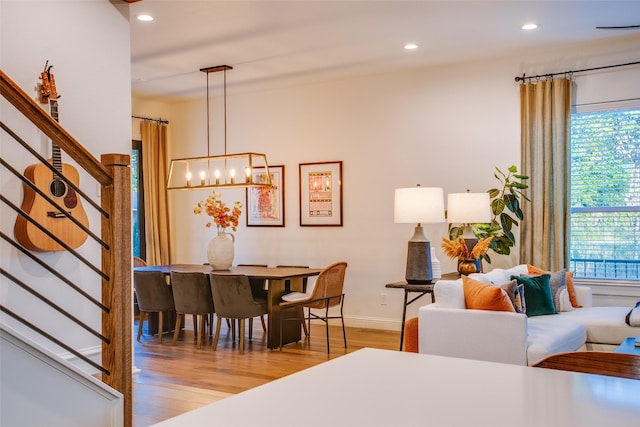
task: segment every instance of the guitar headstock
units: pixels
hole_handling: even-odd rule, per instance
[[[54,66],[49,66],[47,61],[45,68],[40,77],[42,81],[40,85],[40,99],[39,99],[41,103],[48,103],[49,100],[54,100],[60,98],[56,91],[55,78],[50,69]]]

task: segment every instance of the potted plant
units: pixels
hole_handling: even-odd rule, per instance
[[[501,183],[499,187],[488,190],[492,215],[491,222],[487,224],[473,224],[472,229],[474,234],[478,239],[480,243],[491,237],[487,248],[501,255],[509,255],[512,247],[516,244],[516,237],[512,230],[514,226],[518,226],[520,221],[524,221],[524,215],[521,206],[520,199],[529,200],[522,190],[527,189],[528,185],[522,182],[530,177],[518,174],[517,166],[513,165],[508,168],[506,174],[496,166],[494,176]],[[463,227],[449,227],[449,240],[458,239],[463,235]],[[491,263],[490,257],[485,250],[479,257]]]

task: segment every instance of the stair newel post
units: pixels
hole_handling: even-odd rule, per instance
[[[109,371],[110,375],[103,374],[103,382],[122,393],[124,397],[124,427],[131,427],[133,422],[132,355],[132,273],[131,214],[131,183],[130,156],[122,154],[103,154],[100,161],[109,171],[113,179],[113,186],[102,186],[101,195],[101,203],[104,210],[109,213],[109,218],[102,218],[102,238],[108,245],[109,249],[102,249],[102,259],[103,271],[108,274],[109,280],[103,279],[102,294],[103,304],[109,308],[109,313],[103,313],[102,322],[103,334],[110,340],[110,344],[102,343],[102,365]]]

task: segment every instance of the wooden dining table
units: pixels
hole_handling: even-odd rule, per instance
[[[268,312],[267,343],[268,348],[273,349],[278,348],[280,344],[280,330],[279,326],[281,297],[285,292],[285,283],[289,290],[303,292],[303,279],[319,275],[322,270],[321,268],[291,267],[234,266],[227,270],[214,270],[209,264],[170,264],[166,265],[136,267],[133,271],[159,271],[169,276],[171,271],[194,272],[200,272],[204,274],[235,275],[240,274],[252,278],[265,280],[267,284],[267,308]],[[282,344],[300,341],[301,337],[301,323],[293,322],[284,322],[282,330]]]

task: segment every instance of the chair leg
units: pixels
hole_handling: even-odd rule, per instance
[[[307,320],[304,314],[304,308],[302,308],[302,314],[303,312],[302,321],[302,325],[304,333],[306,337],[309,337],[309,329],[306,322]]]
[[[197,319],[199,317],[200,326],[199,331],[197,335],[197,345],[199,349],[202,347],[202,343],[203,337],[205,331],[205,327],[204,324],[206,315],[202,314],[204,315],[197,316],[199,315],[195,315]]]
[[[267,333],[266,332],[267,330],[266,327],[265,316],[263,315],[261,315],[260,319],[262,324],[263,332]]]
[[[197,314],[192,314],[192,318],[194,331],[194,336],[197,337],[198,335],[198,325],[197,318],[198,318]],[[185,320],[186,322],[186,317]]]
[[[162,344],[163,332],[163,313],[161,310],[158,315],[158,340],[159,344]]]
[[[326,334],[327,350],[327,354],[330,354],[329,334],[328,309],[329,311],[328,303],[327,306],[325,310],[325,317],[324,319],[326,327]]]
[[[213,351],[216,351],[220,333],[221,324],[221,320],[222,320],[220,316],[218,316],[217,321],[217,325],[214,340],[213,347]]]
[[[137,341],[140,342],[141,337],[142,333],[144,320],[146,316],[146,312],[142,312],[141,310],[139,317],[139,324],[137,336]]]
[[[282,351],[283,345],[282,338],[283,330],[282,326],[283,320],[283,314],[284,310],[281,310],[279,318],[279,350]]]
[[[340,313],[342,325],[343,337],[345,349],[347,348],[347,344],[345,326],[344,322],[343,309],[343,304],[344,298],[341,300]]]
[[[239,332],[240,344],[239,346],[241,355],[244,351],[244,346],[245,326],[245,320],[243,319],[239,319],[239,327],[240,331]]]
[[[253,318],[250,318],[248,324],[249,322],[249,340],[253,339],[252,338],[253,324]]]
[[[176,313],[176,323],[174,329],[173,340],[171,344],[176,345],[178,337],[180,330],[181,317],[185,315]]]

